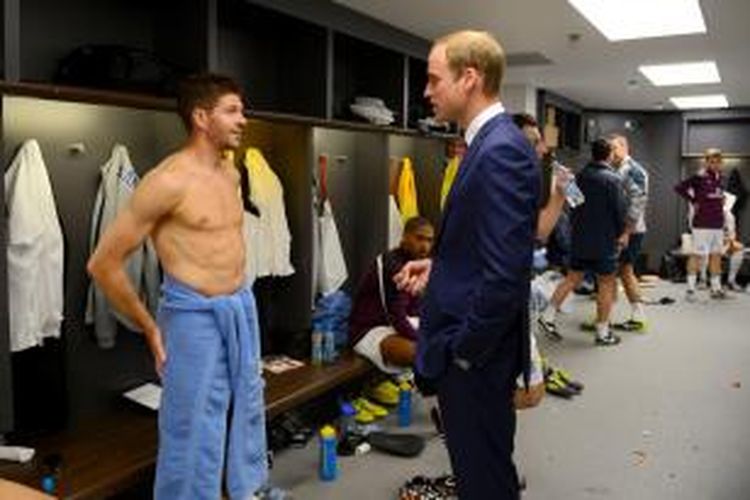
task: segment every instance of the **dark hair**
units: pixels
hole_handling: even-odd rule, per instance
[[[606,161],[609,157],[612,151],[612,147],[607,139],[599,137],[591,145],[591,152],[592,160],[596,162],[601,162]]]
[[[178,90],[177,110],[188,132],[192,129],[192,122],[191,117],[195,108],[211,109],[223,95],[235,94],[243,98],[243,93],[238,83],[228,76],[210,73],[203,73],[189,76],[180,82]]]
[[[531,115],[527,113],[516,113],[512,115],[512,119],[515,124],[519,129],[523,129],[525,127],[538,127],[538,123],[536,119]]]
[[[409,234],[415,232],[420,229],[424,227],[432,227],[432,224],[426,217],[416,216],[411,218],[406,222],[403,230],[404,234]]]

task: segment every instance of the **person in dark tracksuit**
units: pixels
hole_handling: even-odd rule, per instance
[[[540,325],[552,337],[560,337],[555,321],[557,312],[565,299],[581,282],[585,271],[590,271],[597,275],[598,292],[597,296],[596,345],[607,346],[619,344],[620,339],[609,330],[609,320],[614,298],[619,251],[628,243],[621,238],[624,231],[627,208],[627,203],[621,179],[612,169],[609,164],[612,148],[606,139],[597,139],[592,145],[592,160],[575,178],[585,197],[585,202],[572,210],[571,217],[572,229],[571,270],[555,291],[548,306],[540,319]]]

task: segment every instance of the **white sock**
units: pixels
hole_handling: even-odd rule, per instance
[[[701,282],[706,283],[708,282],[708,260],[709,259],[705,258],[701,260],[700,275]]]
[[[645,322],[645,313],[643,307],[643,303],[639,301],[640,302],[635,302],[631,304],[632,311],[631,314],[631,320],[641,322]]]
[[[710,282],[711,290],[714,291],[718,291],[722,288],[721,287],[720,275],[714,275],[712,274],[710,278]]]
[[[597,337],[601,339],[606,338],[609,336],[609,324],[608,322],[604,322],[602,323],[597,323],[596,326]]]
[[[742,265],[744,256],[742,251],[733,253],[729,260],[729,267],[728,280],[730,284],[736,285],[736,278]]]
[[[695,273],[690,273],[692,274],[688,274],[687,278],[688,290],[691,291],[695,291],[696,286],[697,276]]]
[[[557,307],[554,304],[550,303],[543,313],[542,316],[543,321],[550,323],[555,323],[557,311]]]

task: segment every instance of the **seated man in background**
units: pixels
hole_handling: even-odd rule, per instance
[[[385,373],[395,374],[400,373],[412,366],[415,358],[419,310],[419,298],[396,288],[393,277],[407,262],[428,257],[431,253],[434,237],[434,229],[430,222],[422,217],[415,217],[407,221],[399,247],[380,255],[371,266],[360,282],[354,297],[350,322],[350,342],[356,352],[369,360]]]

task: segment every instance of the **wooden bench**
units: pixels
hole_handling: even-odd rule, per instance
[[[23,444],[34,447],[37,453],[33,461],[27,464],[0,463],[0,477],[39,488],[44,470],[41,462],[44,457],[54,453],[61,455],[64,463],[63,475],[64,497],[72,499],[100,499],[112,496],[152,477],[157,453],[157,415],[123,400],[122,407],[117,413],[71,430],[39,438]],[[268,420],[313,399],[341,385],[363,377],[374,369],[370,363],[351,353],[346,353],[334,364],[321,367],[307,365],[278,375],[266,373],[266,411]]]

